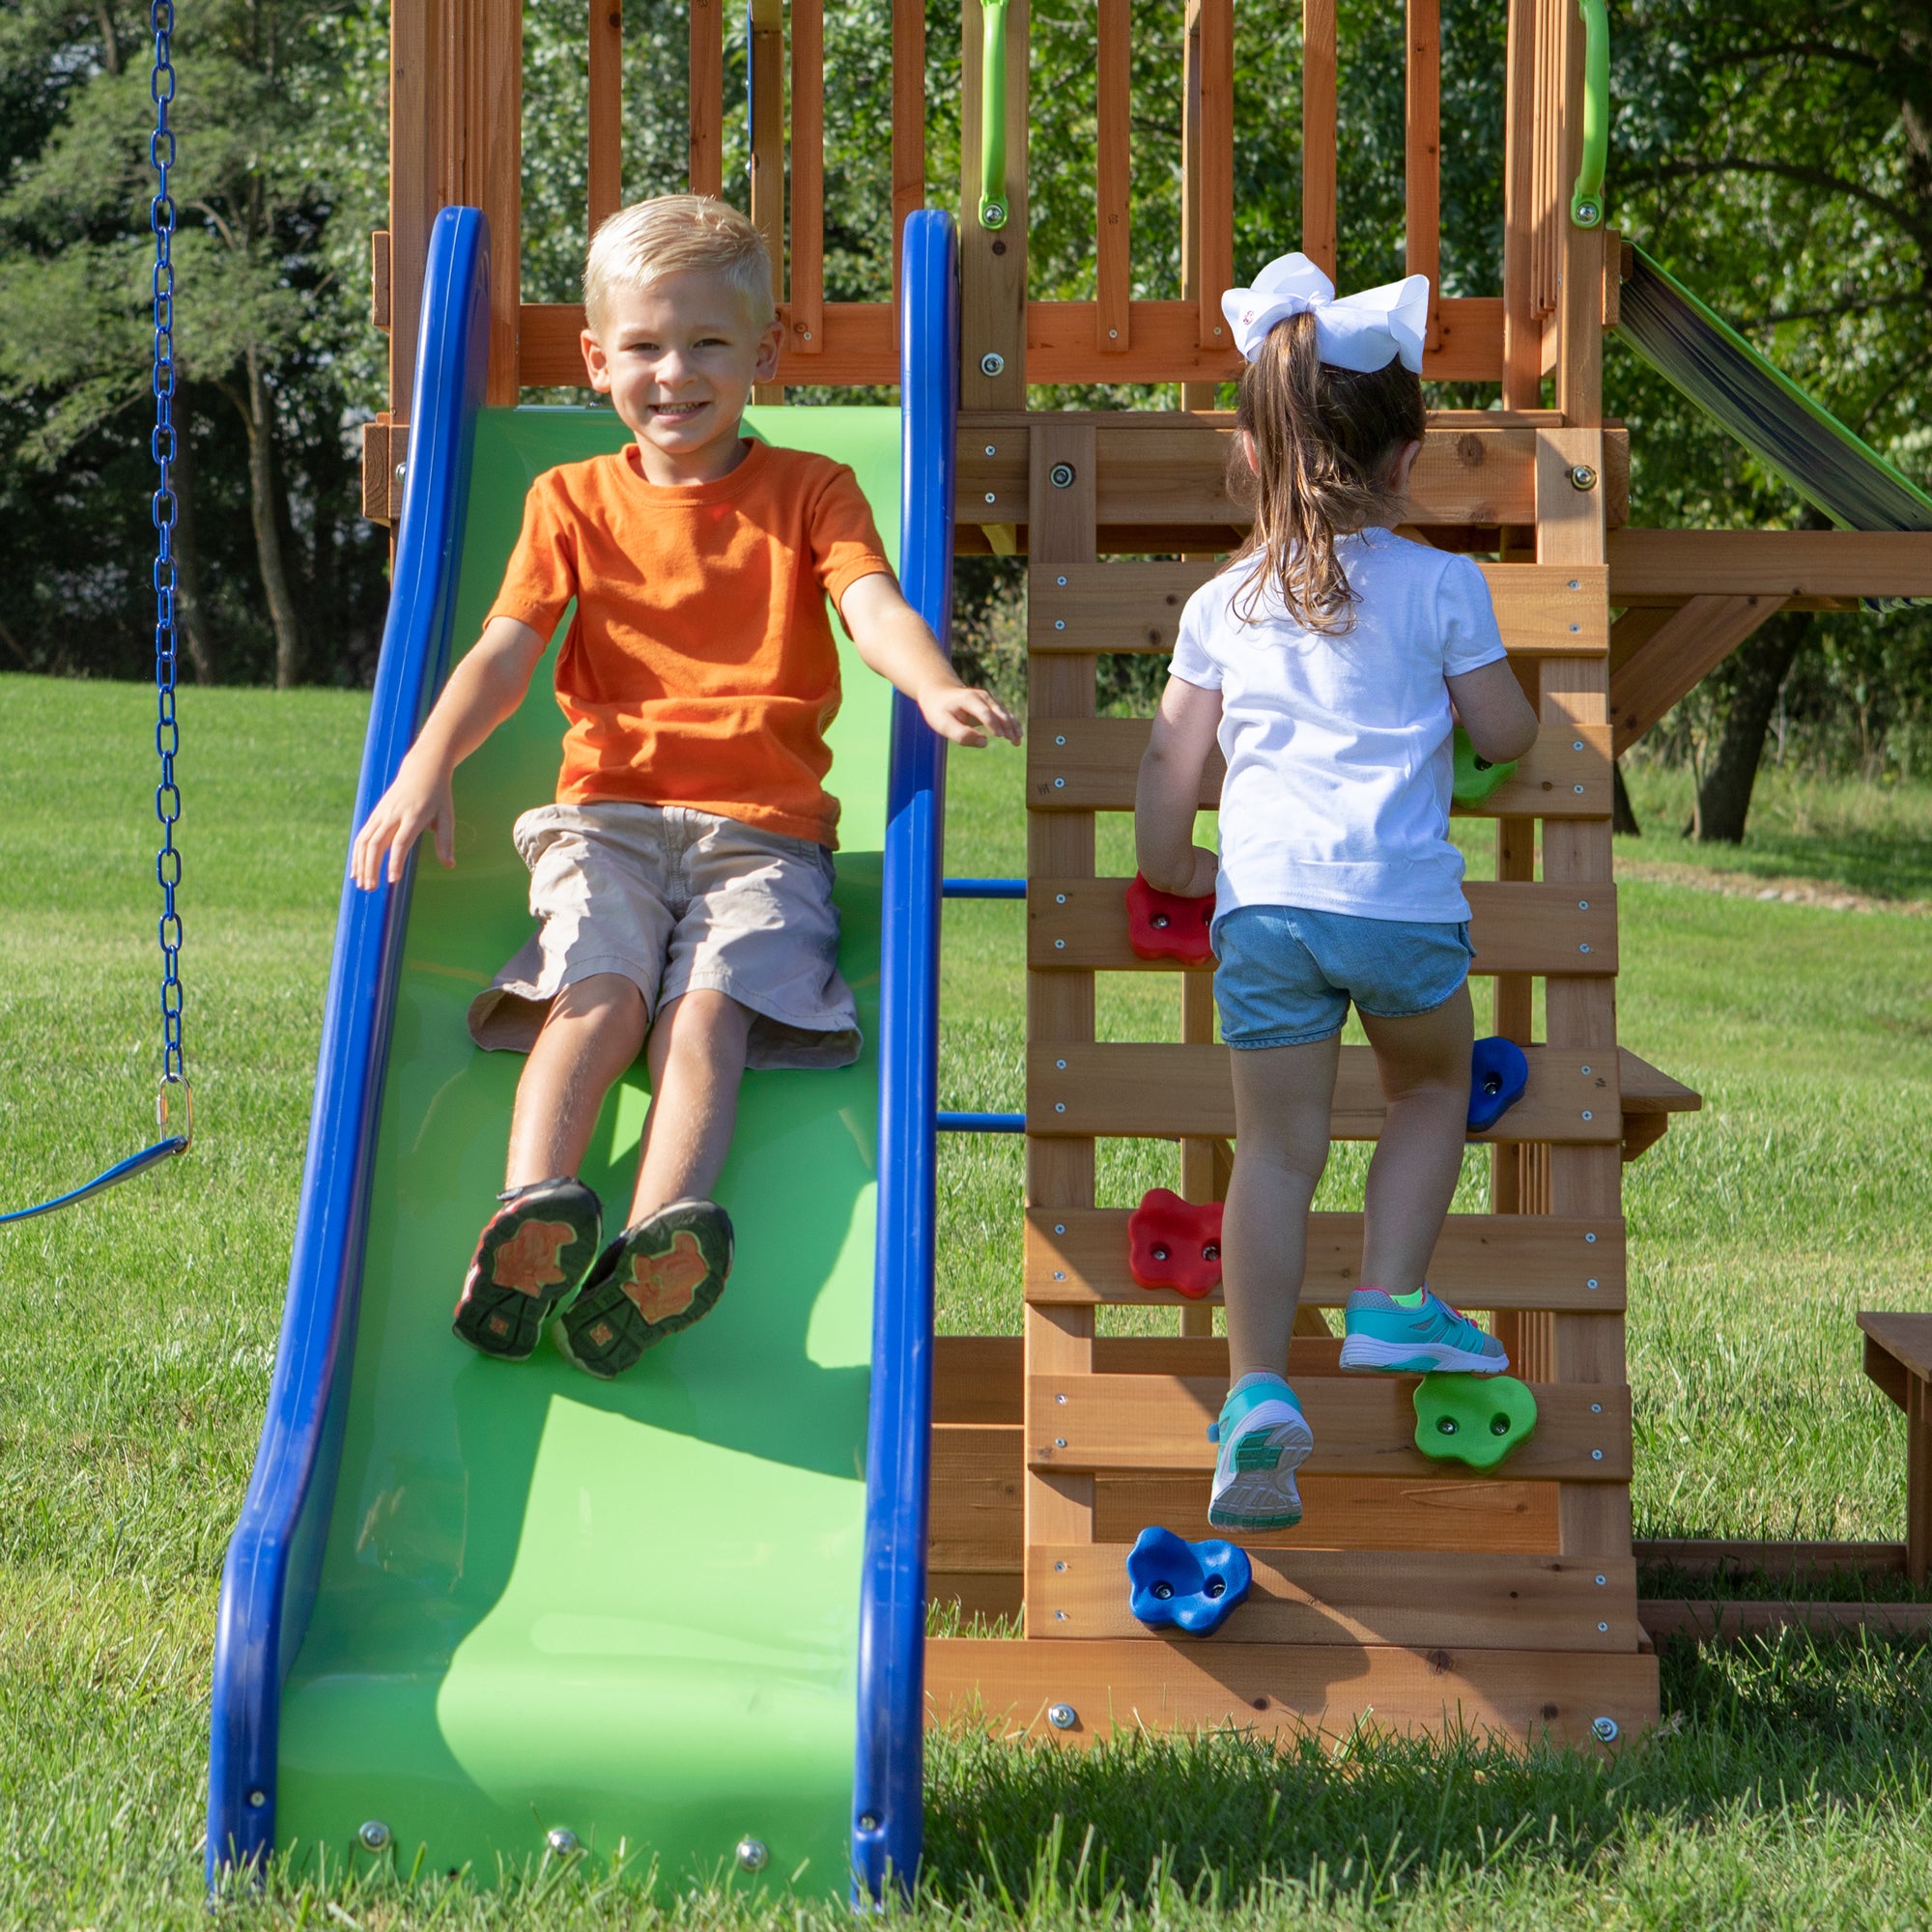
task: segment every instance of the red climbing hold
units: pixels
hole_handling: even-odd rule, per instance
[[[1209,935],[1215,900],[1212,895],[1192,898],[1156,891],[1138,872],[1126,891],[1130,944],[1137,956],[1144,959],[1173,958],[1189,963],[1204,963],[1212,957]]]
[[[1224,1208],[1221,1203],[1191,1204],[1166,1188],[1150,1189],[1129,1218],[1129,1259],[1131,1275],[1143,1289],[1172,1289],[1190,1298],[1202,1298],[1221,1283],[1220,1248]]]

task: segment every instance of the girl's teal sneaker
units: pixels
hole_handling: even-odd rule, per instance
[[[1272,1530],[1293,1527],[1303,1514],[1293,1472],[1312,1451],[1313,1437],[1293,1389],[1279,1377],[1257,1375],[1245,1378],[1228,1394],[1219,1417],[1208,1434],[1219,1446],[1208,1514],[1209,1524],[1220,1529]]]
[[[1339,1360],[1342,1369],[1400,1373],[1463,1373],[1482,1376],[1505,1373],[1510,1365],[1502,1343],[1437,1297],[1425,1287],[1401,1300],[1377,1288],[1362,1287],[1350,1293],[1345,1308],[1345,1338]]]

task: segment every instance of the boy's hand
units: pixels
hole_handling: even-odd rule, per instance
[[[396,779],[376,805],[353,843],[350,871],[358,888],[373,890],[384,879],[386,853],[386,877],[391,884],[399,880],[409,853],[425,829],[433,831],[435,850],[440,863],[446,868],[453,866],[453,804],[449,774],[422,776],[407,757]]]
[[[984,747],[990,733],[1017,745],[1021,739],[1020,725],[1004,705],[982,689],[952,684],[925,690],[918,699],[922,715],[933,730],[951,742],[974,748]]]

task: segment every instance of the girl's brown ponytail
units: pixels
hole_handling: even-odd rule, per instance
[[[1335,635],[1351,628],[1353,593],[1334,548],[1337,535],[1401,520],[1404,505],[1389,473],[1402,445],[1423,437],[1426,419],[1419,379],[1397,359],[1376,373],[1361,373],[1323,365],[1318,355],[1315,316],[1304,312],[1276,324],[1241,378],[1236,416],[1237,434],[1230,463],[1231,490],[1254,502],[1253,535],[1242,554],[1253,565],[1235,600],[1236,614],[1252,621],[1268,587],[1275,588],[1293,620],[1313,631]],[[1255,454],[1251,470],[1241,436]]]

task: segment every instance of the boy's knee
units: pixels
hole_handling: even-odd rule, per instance
[[[545,1030],[582,1030],[631,1036],[633,1052],[641,1039],[649,1018],[642,994],[635,982],[618,974],[602,974],[573,982],[560,989],[553,1001],[545,1020]]]

